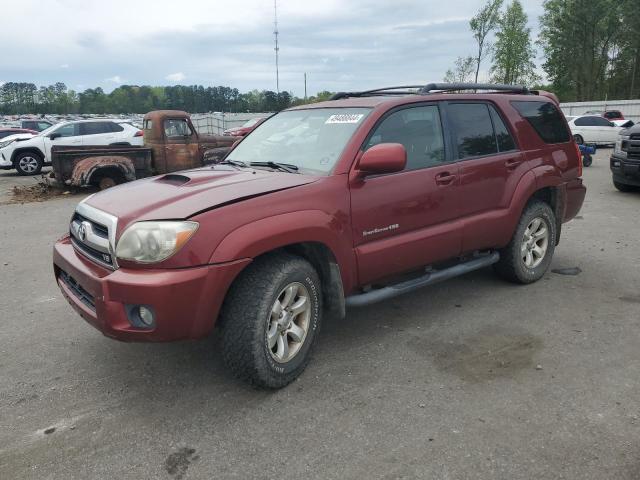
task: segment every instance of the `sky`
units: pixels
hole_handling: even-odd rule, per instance
[[[76,91],[100,86],[108,92],[122,84],[145,85],[201,84],[207,86],[225,85],[237,88],[242,92],[254,89],[276,90],[273,0],[106,0],[21,0],[3,5],[0,45],[13,45],[0,61],[0,82],[23,81],[46,85],[61,81]],[[485,1],[477,0],[278,0],[280,87],[302,97],[304,93],[304,72],[308,75],[308,92],[354,90],[386,86],[440,81],[458,56],[472,55],[476,47],[467,23]],[[542,12],[542,0],[521,0],[534,36],[538,31],[538,18]]]

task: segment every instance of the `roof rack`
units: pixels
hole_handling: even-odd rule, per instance
[[[491,84],[477,83],[457,83],[431,83],[422,87],[419,92],[423,94],[431,93],[433,91],[448,91],[471,90],[505,91],[514,93],[529,94],[529,89],[522,85]]]
[[[451,91],[472,90],[482,90],[525,94],[536,93],[531,91],[527,87],[520,85],[491,84],[475,83],[459,83],[430,83],[426,85],[411,85],[387,87],[357,92],[339,92],[330,97],[330,100],[337,100],[346,98],[359,97],[401,95],[424,95],[434,93]]]

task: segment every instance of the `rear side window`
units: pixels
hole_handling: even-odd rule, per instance
[[[454,137],[458,152],[458,159],[495,154],[498,152],[496,137],[492,126],[492,122],[488,106],[482,103],[457,103],[448,105],[447,115],[454,133]]]
[[[550,102],[528,101],[514,101],[510,103],[531,125],[545,143],[551,144],[568,142],[571,137],[560,112],[554,104]]]
[[[579,118],[574,121],[574,125],[579,126],[595,126],[594,122],[592,121],[592,117],[582,117],[580,118]]]
[[[513,150],[517,149],[514,140],[499,114],[493,106],[489,106],[494,128],[499,151],[504,152]]]
[[[111,122],[89,122],[80,124],[81,130],[81,135],[91,135],[102,134],[111,132]]]
[[[121,132],[125,129],[122,126],[114,122],[111,122],[110,124],[110,128],[111,132]]]

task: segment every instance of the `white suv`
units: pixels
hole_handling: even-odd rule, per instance
[[[90,120],[63,122],[55,125],[30,138],[12,138],[5,141],[0,141],[0,169],[7,169],[15,168],[20,175],[34,175],[40,172],[43,166],[51,163],[51,147],[57,146],[127,145],[143,146],[143,132],[127,123],[118,123],[112,120],[102,119],[100,120]]]

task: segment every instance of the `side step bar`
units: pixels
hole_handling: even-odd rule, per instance
[[[433,284],[483,268],[498,262],[500,257],[498,252],[493,252],[489,254],[475,258],[442,270],[429,272],[418,278],[362,293],[350,296],[345,299],[347,307],[357,307],[364,306],[401,295],[418,289]]]

